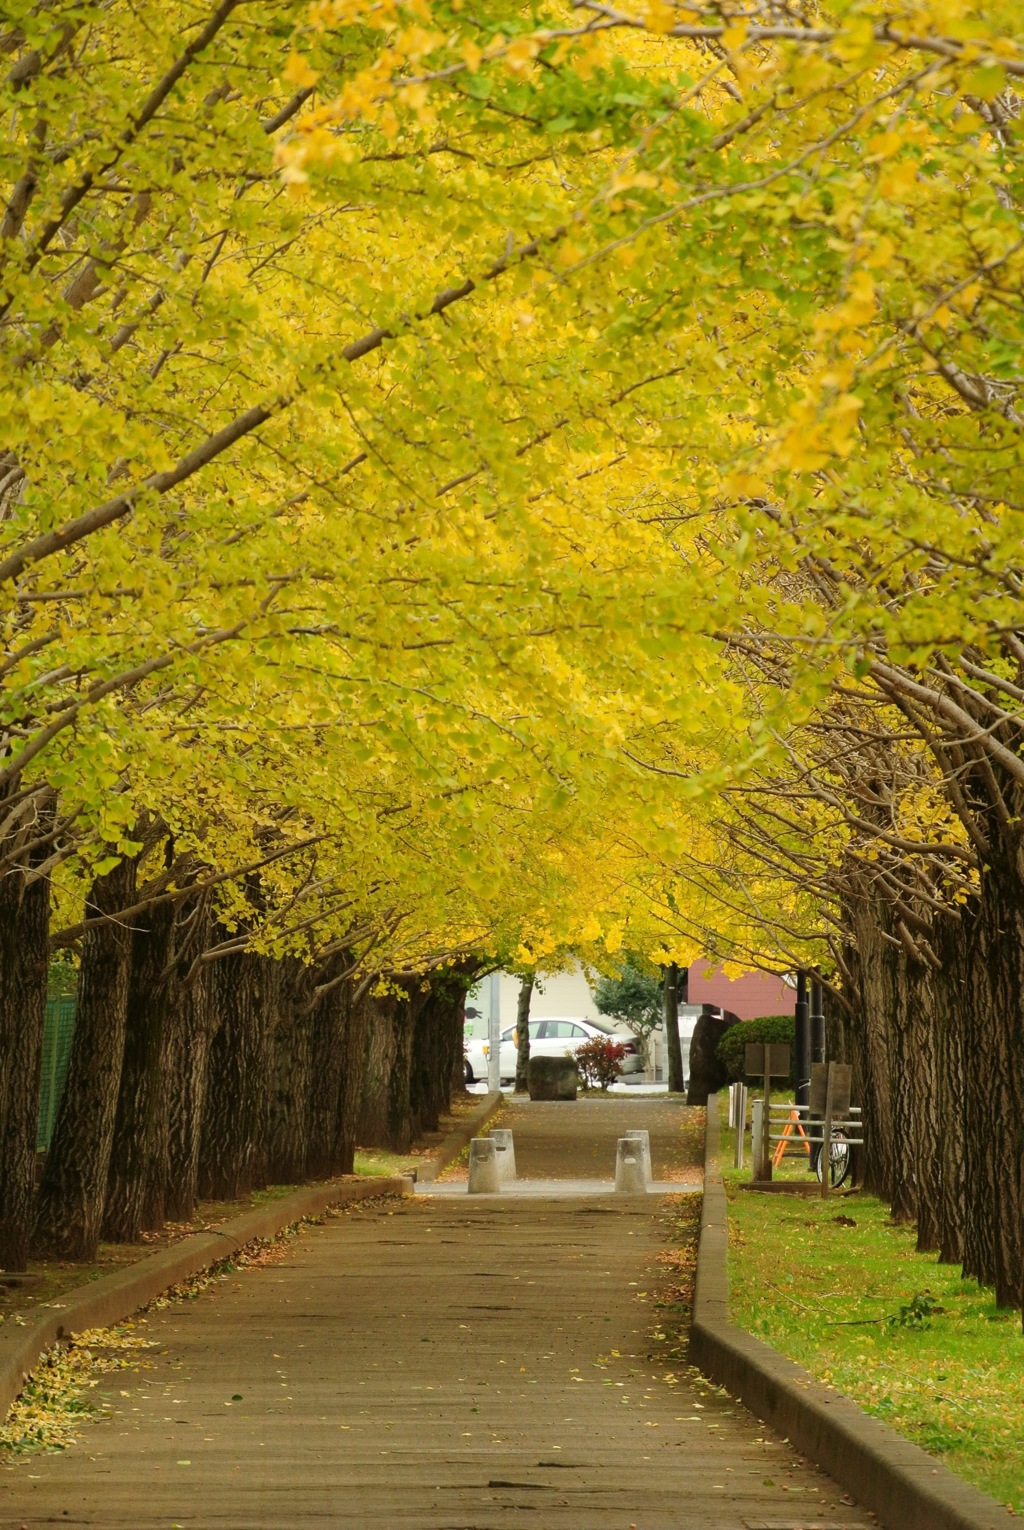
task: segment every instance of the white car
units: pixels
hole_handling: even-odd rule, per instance
[[[574,1017],[531,1018],[529,1024],[531,1056],[562,1056],[575,1053],[580,1045],[595,1037],[614,1040],[622,1044],[625,1050],[622,1066],[623,1073],[637,1072],[642,1068],[642,1060],[636,1039],[627,1032],[618,1032],[610,1025]],[[486,1040],[477,1039],[468,1043],[466,1054],[466,1083],[487,1080],[489,1044]],[[508,1026],[500,1032],[500,1079],[503,1084],[514,1081],[516,1064],[515,1026]]]

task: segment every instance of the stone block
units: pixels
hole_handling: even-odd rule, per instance
[[[573,1057],[531,1057],[528,1069],[528,1089],[532,1101],[576,1100],[579,1075]]]

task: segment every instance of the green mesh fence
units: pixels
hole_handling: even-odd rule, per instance
[[[42,1053],[39,1111],[36,1150],[45,1150],[49,1147],[66,1076],[74,1026],[76,1002],[73,995],[47,1001]]]

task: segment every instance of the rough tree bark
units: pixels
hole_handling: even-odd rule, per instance
[[[412,1070],[416,1015],[425,997],[417,990],[395,1005],[391,1015],[391,1023],[394,1039],[391,1051],[391,1068],[388,1082],[385,1145],[393,1152],[406,1153],[416,1137],[416,1126],[412,1114]]]
[[[437,1086],[441,1113],[449,1113],[454,1095],[465,1095],[466,1090],[464,1066],[465,1054],[465,1014],[467,991],[463,980],[451,993],[449,1001],[441,1017],[443,1054],[440,1067],[447,1067],[447,1076],[442,1080],[439,1076]]]
[[[167,1219],[181,1221],[191,1218],[199,1197],[199,1160],[205,1109],[209,1052],[215,1025],[210,965],[200,965],[187,981],[181,972],[176,1003],[168,1014],[166,1071],[167,1089],[167,1162],[164,1203]]]
[[[366,1045],[372,1018],[370,1007],[365,996],[358,997],[351,986],[347,986],[345,1001],[345,1038],[335,1140],[335,1172],[351,1174],[356,1143],[356,1128],[362,1099]]]
[[[310,1016],[311,1085],[307,1102],[307,1172],[312,1178],[325,1179],[337,1173],[351,1171],[351,1156],[345,1165],[345,1148],[338,1148],[344,1109],[345,1082],[350,1066],[349,1054],[353,1039],[351,1027],[352,996],[350,983],[337,981],[315,1000]],[[337,975],[329,967],[319,975],[322,983],[330,984]],[[359,1036],[358,1070],[361,1076],[365,1036]]]
[[[514,1093],[525,1093],[528,1089],[528,1074],[530,1055],[530,1039],[529,1026],[531,1002],[536,977],[531,974],[521,980],[517,1001],[517,1013],[516,1028],[517,1048]]]
[[[416,1009],[412,1049],[411,1106],[411,1123],[414,1138],[439,1129],[441,1116],[451,1108],[450,1082],[456,1053],[461,1054],[461,1039],[464,1025],[465,989],[459,980],[448,971],[430,976],[429,989]]]
[[[393,995],[367,995],[364,1000],[367,1014],[364,1048],[363,1081],[357,1130],[357,1140],[362,1147],[388,1147],[388,1094],[399,1032],[392,1019],[400,1001]]]
[[[717,1045],[727,1030],[739,1022],[736,1016],[725,1013],[720,1017],[713,1013],[710,1005],[705,1005],[703,1014],[696,1021],[690,1046],[690,1072],[687,1094],[687,1105],[707,1106],[708,1096],[720,1089],[727,1080],[727,1074],[717,1057]]]
[[[37,1202],[35,1244],[40,1253],[66,1259],[89,1260],[95,1258],[103,1216],[123,1054],[132,937],[123,924],[113,920],[90,928],[83,938],[76,1020],[65,1086]],[[93,883],[86,905],[87,917],[110,915],[131,904],[138,862],[129,858]]]
[[[306,1176],[309,1152],[310,1099],[313,1059],[312,1049],[314,969],[297,958],[289,956],[278,963],[280,991],[271,1041],[272,1071],[268,1089],[267,1116],[267,1176],[271,1183],[297,1183]]]
[[[891,970],[896,954],[875,916],[876,910],[866,898],[857,897],[844,906],[844,924],[850,934],[845,961],[853,977],[854,1003],[847,1038],[853,1070],[853,1098],[863,1106],[865,1146],[862,1157],[863,1186],[887,1200],[892,1185],[895,1150],[890,1093],[890,1016],[895,990]]]
[[[962,1263],[964,1248],[965,1202],[964,1078],[963,1011],[967,999],[963,925],[961,917],[937,920],[931,944],[940,963],[941,981],[933,982],[934,1009],[932,1018],[936,1036],[938,1095],[936,1111],[940,1125],[939,1148],[941,1159],[940,1184],[941,1205],[939,1215],[937,1244],[940,1263]]]
[[[49,916],[49,878],[33,876],[31,862],[28,867],[11,869],[0,880],[0,1268],[10,1271],[25,1271],[29,1255],[35,1187],[35,1151],[39,1094],[39,1077],[47,991]]]
[[[893,1222],[912,1223],[917,1215],[919,1196],[919,1161],[915,1152],[919,1139],[916,1127],[916,1105],[921,1085],[919,1074],[920,1060],[914,1049],[914,1030],[912,1016],[915,1005],[916,973],[910,974],[906,954],[898,948],[893,948],[892,955],[884,970],[891,984],[888,1006],[890,1076],[889,1092],[894,1149],[891,1160],[888,1194]]]
[[[1021,1176],[1024,1107],[1024,1041],[1020,997],[1024,983],[1024,913],[1021,882],[1014,864],[993,857],[993,863],[983,870],[978,905],[966,919],[968,986],[963,1007],[964,1061],[965,1200],[964,1269],[984,1284],[994,1286],[998,1306],[1020,1306],[1022,1299]]]
[[[141,1232],[150,1179],[153,1145],[166,1104],[161,1066],[164,1060],[167,1011],[174,1002],[173,946],[176,916],[173,904],[167,902],[133,918],[124,1051],[102,1229],[104,1238],[110,1241],[135,1242]]]
[[[270,959],[249,951],[229,953],[213,962],[212,992],[218,1023],[208,1053],[206,1094],[199,1164],[199,1192],[203,1198],[234,1199],[264,1185],[266,1159],[264,1138],[270,1059],[270,1031],[276,973]]]
[[[936,1019],[937,1005],[935,973],[931,968],[912,962],[907,973],[910,979],[907,1037],[912,1083],[911,1111],[912,1125],[911,1150],[915,1166],[917,1245],[919,1252],[935,1252],[941,1247],[943,1208],[943,1133],[946,1128],[941,1112],[941,1097],[939,1027]]]

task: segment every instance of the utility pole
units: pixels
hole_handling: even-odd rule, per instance
[[[797,994],[795,1006],[795,1070],[797,1079],[795,1101],[797,1105],[807,1105],[809,1101],[811,1064],[811,1042],[809,1017],[807,972],[800,970],[797,975]]]
[[[824,1063],[826,1059],[826,1043],[825,1020],[823,1009],[823,986],[819,978],[812,976],[810,988],[810,1005],[809,1020],[811,1059],[812,1063]]]
[[[682,1093],[684,1087],[684,1077],[678,1021],[679,965],[672,963],[664,969],[663,1005],[668,1057],[668,1086],[670,1091]]]
[[[495,971],[490,976],[488,1036],[488,1092],[495,1093],[500,1091],[500,1060],[499,1056],[500,1040],[500,974]]]

